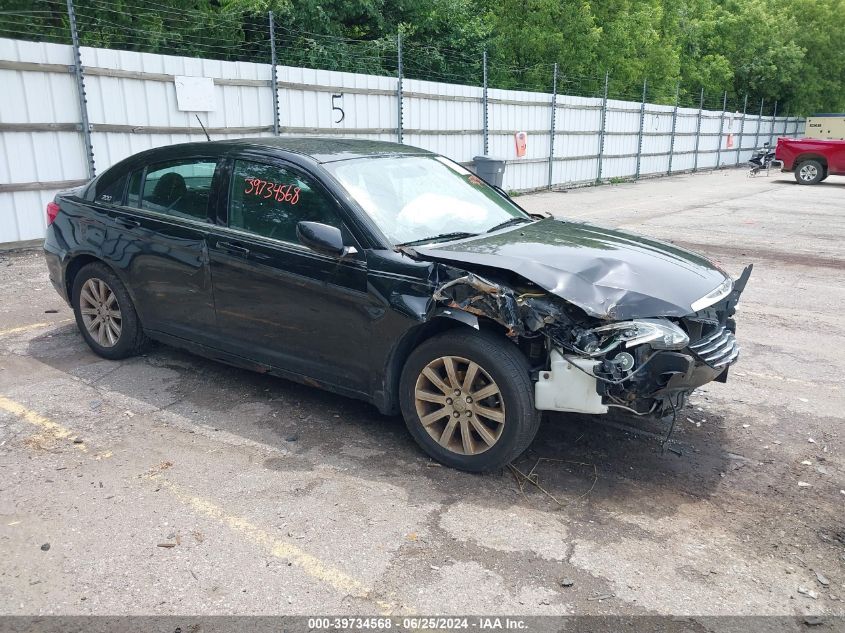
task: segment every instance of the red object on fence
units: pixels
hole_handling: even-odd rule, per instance
[[[514,136],[515,140],[516,156],[521,157],[525,156],[527,148],[527,132],[516,132]]]

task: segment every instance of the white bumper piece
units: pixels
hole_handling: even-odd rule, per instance
[[[553,349],[550,356],[551,362],[550,370],[540,372],[538,380],[535,385],[535,407],[540,410],[545,410],[586,413],[591,414],[602,414],[608,412],[608,407],[602,403],[602,397],[596,392],[597,380],[591,373],[598,361],[571,356],[565,357]]]

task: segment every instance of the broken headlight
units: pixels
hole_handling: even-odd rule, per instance
[[[596,356],[609,352],[624,342],[626,347],[630,348],[640,344],[649,343],[652,348],[672,350],[681,349],[687,346],[689,339],[686,333],[679,327],[667,319],[640,319],[614,323],[591,329],[579,338],[579,346],[581,350],[591,356]]]
[[[733,282],[731,278],[727,277],[719,286],[707,294],[691,304],[691,308],[693,312],[697,312],[718,302],[730,294],[733,288]]]

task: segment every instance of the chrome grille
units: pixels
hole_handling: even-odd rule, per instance
[[[713,332],[690,344],[689,349],[704,362],[714,368],[724,367],[734,362],[738,357],[741,348],[737,344],[733,333],[722,325]]]

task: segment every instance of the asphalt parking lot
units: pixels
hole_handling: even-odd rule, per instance
[[[799,187],[786,173],[749,179],[742,170],[727,171],[520,197],[525,208],[643,233],[703,252],[736,275],[748,261],[756,265],[736,318],[743,355],[726,384],[713,383],[698,392],[679,419],[674,453],[660,450],[660,426],[632,419],[550,416],[516,468],[534,480],[526,483],[509,470],[482,477],[435,466],[412,442],[399,418],[383,418],[371,406],[289,382],[225,366],[160,345],[142,357],[111,363],[92,354],[72,323],[72,311],[54,294],[40,252],[0,254],[0,608],[4,614],[434,614],[845,614],[845,213],[845,178],[832,177],[817,187]]]

